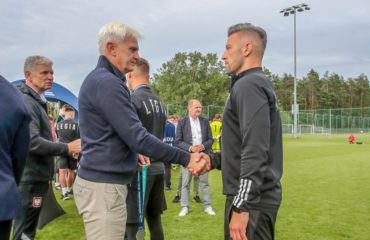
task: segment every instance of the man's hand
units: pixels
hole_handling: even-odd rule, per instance
[[[199,153],[200,152],[198,146],[196,145],[191,147],[191,152],[195,153]]]
[[[81,140],[79,139],[76,140],[67,144],[68,146],[68,153],[80,153],[81,151]]]
[[[79,155],[78,153],[73,153],[72,156],[74,159],[78,159]]]
[[[208,172],[211,170],[211,163],[209,155],[206,154],[202,152],[201,154],[200,152],[201,159],[204,159],[206,162],[206,166],[204,170],[200,175]]]
[[[199,149],[198,150],[199,153],[203,151],[204,149],[202,144],[198,145],[195,146]]]
[[[197,153],[193,154],[191,154],[191,158],[189,163],[187,167],[189,172],[190,172],[195,176],[199,176],[209,171],[209,170],[207,171],[208,167],[208,164],[207,160],[201,158],[201,155]],[[209,168],[210,170],[210,165]]]
[[[137,169],[138,171],[142,171],[142,165],[146,165],[148,169],[150,167],[151,163],[150,164],[150,159],[147,157],[139,154],[138,156],[139,158]]]
[[[229,225],[230,233],[230,237],[234,240],[248,240],[246,235],[246,231],[249,220],[249,214],[248,212],[244,212],[238,213],[233,212],[233,213],[230,224]]]

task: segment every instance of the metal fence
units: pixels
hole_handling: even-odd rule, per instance
[[[323,134],[346,133],[351,133],[370,132],[370,108],[343,108],[341,109],[327,109],[305,110],[299,111],[297,118],[297,134]],[[283,132],[286,134],[292,134],[293,122],[294,117],[291,111],[281,111],[281,117],[283,125]]]

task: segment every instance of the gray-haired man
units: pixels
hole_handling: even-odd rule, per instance
[[[53,63],[50,59],[42,56],[31,56],[26,59],[24,66],[24,73],[26,78],[26,82],[22,82],[17,87],[25,96],[27,108],[32,118],[30,125],[30,136],[31,140],[25,168],[20,183],[19,188],[22,200],[22,207],[23,217],[14,221],[13,240],[24,239],[34,239],[39,216],[44,203],[43,199],[53,178],[54,156],[66,155],[68,153],[79,153],[81,149],[81,143],[79,139],[67,144],[54,142],[49,118],[47,114],[47,102],[42,93],[52,87],[53,83],[53,71],[52,67]]]
[[[122,23],[112,22],[100,29],[98,40],[100,56],[97,66],[86,78],[82,84],[79,96],[79,115],[80,133],[82,141],[82,155],[79,172],[74,185],[74,194],[77,207],[84,220],[86,235],[88,240],[107,239],[115,239],[120,240],[124,238],[127,215],[126,203],[127,191],[127,184],[131,183],[138,164],[138,153],[154,159],[160,159],[168,162],[181,164],[195,174],[201,173],[208,164],[203,160],[196,162],[199,158],[199,154],[190,154],[166,144],[146,131],[131,104],[130,92],[125,83],[125,74],[132,71],[139,57],[138,53],[139,49],[138,42],[142,36],[134,29]],[[150,162],[142,160],[141,163],[145,164]]]

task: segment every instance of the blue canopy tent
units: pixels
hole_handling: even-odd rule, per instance
[[[53,86],[50,90],[46,90],[43,94],[46,99],[51,102],[56,102],[60,101],[61,107],[65,104],[69,104],[70,105],[76,110],[75,117],[74,121],[78,121],[78,99],[74,94],[64,87],[59,84],[55,82],[53,82]],[[21,79],[23,80],[18,80],[11,83],[14,85],[19,85],[21,81],[25,81],[25,79]]]

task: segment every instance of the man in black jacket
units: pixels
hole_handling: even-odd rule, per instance
[[[133,72],[127,74],[128,83],[133,92],[131,96],[132,105],[144,127],[150,133],[161,140],[163,139],[166,120],[166,111],[164,106],[160,99],[151,91],[147,84],[149,77],[149,64],[145,59],[141,58],[136,61]],[[164,239],[164,235],[161,220],[161,214],[167,209],[164,191],[164,163],[159,159],[150,159],[151,165],[148,171],[145,200],[144,203],[144,215],[149,228],[151,239],[159,240]],[[128,239],[132,240],[136,239],[136,235],[139,226],[137,184],[136,174],[128,188],[127,205],[128,212],[126,228]]]
[[[72,185],[74,180],[74,173],[77,168],[77,162],[78,156],[74,154],[69,154],[65,155],[59,156],[57,160],[60,174],[59,177],[62,193],[61,200],[69,200],[69,195],[73,195]],[[69,143],[80,138],[78,123],[73,120],[75,116],[75,110],[71,107],[64,108],[65,119],[61,121],[57,124],[57,132],[59,137],[59,141],[63,143]],[[66,175],[68,169],[68,177],[66,181]]]
[[[208,119],[200,116],[202,109],[201,103],[195,99],[189,100],[188,106],[189,116],[178,121],[175,144],[179,148],[185,151],[198,153],[203,152],[209,154],[214,141]],[[182,170],[181,205],[182,209],[178,216],[183,216],[187,215],[189,210],[190,188],[192,177],[193,176],[186,171]],[[199,176],[203,200],[204,211],[211,215],[216,215],[211,206],[210,188],[208,180],[208,172],[206,174]]]
[[[9,239],[11,231],[11,224],[12,220],[22,217],[21,198],[17,187],[19,183],[25,166],[27,153],[29,148],[30,137],[29,134],[29,125],[31,121],[31,117],[27,109],[25,99],[22,93],[15,87],[1,76],[0,77],[0,94],[2,103],[0,105],[0,110],[1,114],[0,121],[0,202],[0,239]]]
[[[36,228],[43,203],[43,198],[47,191],[49,186],[48,182],[53,180],[54,156],[63,155],[68,153],[79,153],[81,149],[80,139],[68,144],[53,142],[52,132],[49,118],[47,114],[47,102],[42,93],[52,87],[53,81],[53,76],[52,61],[46,57],[38,56],[31,56],[26,59],[24,67],[24,73],[27,80],[16,87],[25,95],[27,108],[32,118],[30,126],[30,136],[31,140],[25,168],[20,183],[19,189],[21,194],[23,218],[15,220],[12,240],[27,239],[34,239],[36,232]]]
[[[222,57],[225,62],[226,71],[230,74],[237,74],[232,79],[231,91],[226,103],[223,115],[223,133],[222,152],[211,156],[211,167],[221,169],[223,181],[223,192],[226,196],[225,217],[225,239],[242,240],[250,240],[261,239],[265,240],[274,239],[274,231],[277,214],[282,198],[282,189],[280,181],[283,169],[283,158],[281,120],[276,95],[272,83],[262,71],[262,60],[267,42],[267,36],[264,30],[249,23],[235,25],[229,28],[226,49]]]

